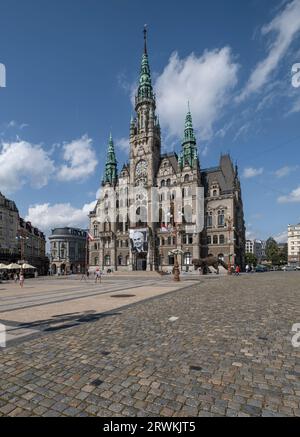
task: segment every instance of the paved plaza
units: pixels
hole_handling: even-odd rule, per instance
[[[292,326],[300,321],[300,272],[274,272],[263,274],[243,275],[239,277],[187,277],[179,284],[174,284],[171,277],[135,276],[105,278],[101,285],[72,279],[51,280],[43,279],[27,281],[23,290],[14,285],[0,284],[0,319],[8,328],[8,347],[0,350],[0,415],[7,416],[188,416],[300,416],[300,349],[292,346]]]

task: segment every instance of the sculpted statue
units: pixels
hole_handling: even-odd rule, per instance
[[[219,273],[219,265],[223,266],[227,271],[228,269],[228,265],[221,259],[216,257],[210,256],[207,257],[203,259],[193,259],[192,262],[195,268],[195,270],[201,269],[203,275],[206,275],[209,271],[209,267],[213,267],[217,272],[218,275]]]

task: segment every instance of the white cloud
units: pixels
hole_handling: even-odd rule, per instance
[[[274,238],[277,243],[287,243],[288,239],[288,231],[284,231],[280,233],[275,236]]]
[[[92,140],[86,134],[79,139],[73,141],[63,146],[64,152],[63,157],[67,164],[62,165],[59,170],[57,176],[58,180],[63,181],[74,181],[83,180],[93,174],[95,170],[98,163],[95,152],[92,146]]]
[[[298,164],[297,166],[285,166],[279,169],[275,172],[276,177],[278,178],[282,178],[288,176],[293,172],[297,170],[299,168]]]
[[[247,168],[245,168],[243,173],[243,177],[246,178],[251,178],[262,175],[264,170],[263,168],[256,169],[251,167]]]
[[[4,143],[0,144],[0,189],[5,193],[10,194],[20,189],[24,185],[28,183],[34,188],[41,188],[47,185],[49,179],[53,173],[55,168],[53,162],[49,157],[46,151],[39,145],[34,145],[28,142],[20,140],[9,143]]]
[[[269,51],[267,57],[257,64],[251,75],[245,88],[236,100],[243,101],[252,94],[259,91],[268,81],[270,77],[286,53],[292,43],[295,36],[300,30],[300,0],[293,0],[285,6],[284,10],[279,13],[270,23],[262,28],[262,33],[264,36],[274,32],[277,36],[269,47]]]
[[[278,202],[281,203],[300,203],[300,185],[299,187],[295,189],[289,194],[285,196],[281,196],[278,198]]]
[[[118,148],[124,152],[125,152],[129,153],[130,149],[129,139],[125,137],[118,139],[115,142],[115,143],[117,147]]]
[[[167,129],[168,135],[173,135],[182,138],[184,129],[184,122],[187,111],[187,102],[190,101],[191,109],[193,117],[194,126],[203,139],[207,139],[211,137],[214,123],[218,120],[224,107],[229,99],[230,93],[237,83],[237,75],[239,66],[234,62],[230,47],[224,47],[223,49],[211,51],[206,51],[202,56],[198,57],[193,53],[184,59],[180,59],[178,53],[173,53],[170,58],[168,64],[162,73],[157,79],[155,83],[155,87],[160,117],[160,121],[163,128]]]
[[[25,220],[30,222],[48,234],[52,228],[68,226],[72,227],[87,228],[88,226],[88,213],[93,210],[96,204],[96,201],[86,204],[81,208],[75,208],[70,203],[66,203],[50,205],[49,203],[39,204],[29,207],[28,213]]]

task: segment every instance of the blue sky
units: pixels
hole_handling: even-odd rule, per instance
[[[143,24],[147,23],[149,28],[149,53],[153,80],[157,95],[158,111],[163,129],[163,150],[179,150],[187,103],[189,99],[197,135],[202,168],[217,165],[221,153],[230,152],[234,161],[238,162],[242,184],[246,223],[249,237],[265,238],[272,235],[284,240],[287,224],[300,222],[300,161],[299,144],[300,88],[291,87],[291,71],[293,64],[300,63],[300,1],[240,0],[193,1],[177,2],[168,0],[143,3],[136,0],[51,0],[1,0],[0,31],[0,63],[5,64],[7,77],[6,88],[0,88],[0,191],[16,201],[21,214],[46,231],[55,225],[70,225],[85,226],[87,213],[96,197],[103,170],[109,133],[113,131],[120,168],[127,159],[129,123],[133,111],[132,97],[139,72],[143,44],[142,35]]]

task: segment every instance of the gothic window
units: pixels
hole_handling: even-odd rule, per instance
[[[111,229],[110,222],[107,220],[104,225],[104,231],[106,232],[110,232]]]
[[[216,197],[217,195],[217,190],[213,190],[213,197]]]
[[[219,236],[215,235],[213,237],[213,244],[217,245],[218,243],[218,237]]]
[[[169,179],[167,179],[166,183],[167,187],[170,187],[171,185],[171,180]]]
[[[225,219],[224,210],[220,210],[219,212],[218,210],[218,225],[219,227],[223,227],[225,224]]]
[[[117,217],[117,229],[118,231],[123,232],[123,218],[121,215]]]
[[[165,180],[162,180],[161,183],[161,187],[165,187],[166,185],[166,184]]]
[[[147,225],[147,211],[145,207],[138,207],[136,211],[136,221],[138,226],[141,227],[146,227]]]
[[[98,225],[94,224],[94,231],[93,229],[94,233],[94,237],[98,237]]]
[[[184,177],[184,182],[189,182],[190,178],[188,174],[187,173]]]

